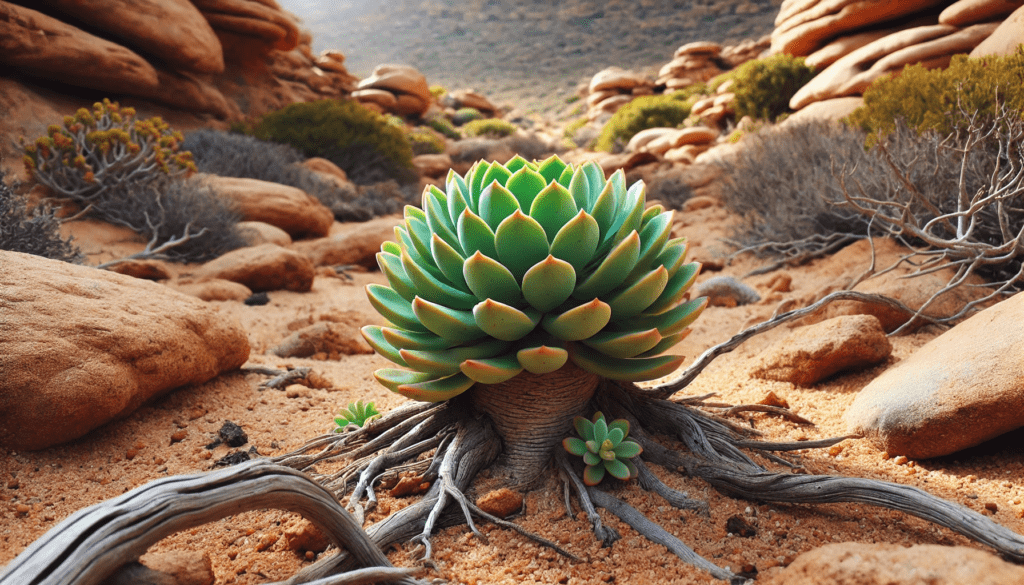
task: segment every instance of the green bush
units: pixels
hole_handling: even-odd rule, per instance
[[[927,69],[919,65],[908,66],[897,76],[878,80],[864,92],[864,105],[848,116],[848,123],[869,133],[869,143],[875,143],[877,134],[888,135],[895,129],[896,119],[900,120],[919,133],[931,130],[944,135],[965,126],[970,115],[979,114],[982,120],[991,120],[996,116],[997,100],[1011,111],[1024,112],[1024,49],[1018,49],[1017,53],[1011,56],[970,59],[965,55],[955,55],[947,69]]]
[[[319,156],[332,161],[346,172],[351,180],[358,184],[368,184],[391,179],[407,182],[415,181],[416,176],[412,168],[412,149],[403,130],[391,124],[382,116],[365,108],[353,101],[323,100],[314,102],[295,103],[261,117],[252,127],[252,135],[257,138],[290,145],[308,157]]]
[[[679,127],[690,114],[692,104],[682,96],[678,97],[674,94],[664,95],[640,96],[620,108],[604,127],[594,146],[595,150],[611,152],[617,143],[625,145],[636,133],[646,129],[660,127]]]
[[[763,59],[749,61],[739,66],[732,77],[734,83],[731,90],[735,95],[734,109],[738,118],[748,115],[753,118],[773,121],[781,115],[789,111],[788,103],[794,94],[815,76],[814,69],[806,65],[802,57],[793,57],[782,53]]]
[[[482,119],[485,117],[479,110],[469,107],[465,107],[457,110],[452,118],[452,122],[457,126],[461,126],[469,122]]]
[[[0,250],[28,253],[56,260],[76,263],[82,261],[82,254],[72,242],[72,238],[64,239],[59,232],[60,221],[55,217],[55,211],[49,207],[38,207],[28,211],[25,199],[17,194],[4,180],[4,176],[0,172]]]
[[[407,133],[414,155],[429,154],[440,154],[445,152],[446,144],[442,135],[428,127],[424,126],[419,126],[411,130]]]
[[[426,121],[426,125],[450,139],[454,140],[458,140],[462,138],[462,134],[457,130],[450,120],[442,116],[435,115],[430,117]]]
[[[464,129],[466,136],[473,136],[504,137],[515,133],[517,129],[515,125],[506,121],[494,118],[471,121],[465,124]]]

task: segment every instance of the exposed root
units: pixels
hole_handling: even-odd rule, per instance
[[[587,516],[596,537],[603,547],[609,547],[622,536],[612,527],[603,524],[586,487],[580,479],[580,473],[571,467],[564,453],[556,451],[555,457],[558,464],[561,477],[567,486],[571,486],[578,496],[580,504]],[[566,504],[571,516],[571,506],[567,500]]]

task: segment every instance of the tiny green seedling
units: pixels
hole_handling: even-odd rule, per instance
[[[629,459],[642,453],[642,447],[634,441],[626,438],[629,431],[629,422],[624,419],[618,419],[610,423],[606,422],[603,413],[597,411],[591,421],[579,416],[574,419],[574,427],[581,438],[570,437],[563,440],[563,447],[571,454],[583,457],[586,467],[584,471],[584,483],[589,486],[597,485],[604,477],[606,472],[621,480],[628,480],[638,476],[638,470]]]
[[[350,402],[347,407],[341,410],[338,417],[334,419],[338,427],[334,432],[342,432],[347,425],[352,424],[361,427],[368,421],[381,416],[377,411],[372,401],[365,404],[360,400],[356,402]]]

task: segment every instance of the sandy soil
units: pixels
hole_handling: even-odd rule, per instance
[[[355,273],[352,280],[319,276],[311,293],[272,292],[270,305],[249,307],[237,302],[216,302],[222,312],[241,320],[254,346],[249,365],[310,366],[332,383],[324,389],[257,390],[263,376],[239,373],[224,375],[204,385],[180,389],[139,409],[128,418],[106,425],[74,443],[37,452],[0,451],[0,565],[6,564],[34,540],[75,511],[161,477],[209,469],[216,460],[233,451],[227,447],[206,448],[226,419],[241,425],[258,454],[280,455],[331,429],[336,411],[352,400],[372,400],[383,413],[404,401],[378,385],[371,376],[374,369],[391,364],[377,355],[348,356],[338,360],[282,359],[264,353],[295,329],[322,317],[352,311],[368,323],[381,321],[365,299],[363,285],[385,280],[379,273]],[[854,505],[767,505],[724,497],[704,483],[655,466],[664,483],[710,503],[710,518],[676,510],[634,484],[624,485],[616,493],[719,566],[756,572],[762,581],[781,570],[799,554],[826,543],[851,541],[874,543],[973,545],[965,538],[900,513]],[[561,487],[554,473],[540,488],[526,495],[525,511],[513,520],[588,560],[582,563],[570,562],[512,532],[483,524],[488,543],[481,542],[463,526],[442,530],[433,540],[437,568],[426,575],[456,583],[700,583],[713,581],[605,513],[601,516],[624,536],[610,548],[599,547],[582,515],[569,516],[561,503]],[[899,464],[864,440],[847,440],[839,448],[795,453],[808,472],[868,477],[916,486],[989,515],[999,523],[1024,535],[1024,432],[1015,432],[952,457]],[[717,360],[684,394],[718,393],[720,400],[736,404],[757,402],[772,391],[789,402],[795,412],[817,423],[806,427],[763,413],[741,413],[736,419],[763,432],[767,440],[819,439],[843,434],[842,413],[868,381],[939,333],[933,328],[892,340],[895,348],[889,364],[832,378],[809,388],[755,379],[748,375],[752,358],[789,331],[784,326]],[[284,579],[317,557],[289,550],[281,534],[297,517],[268,510],[244,514],[175,535],[158,543],[152,550],[204,551],[211,559],[218,584],[255,584]],[[792,291],[768,294],[772,273],[747,279],[766,298],[759,303],[734,308],[708,307],[678,351],[691,358],[748,325],[768,318],[779,304],[789,299],[806,304],[834,289],[845,278],[861,272],[863,265],[840,265],[828,258],[786,272],[792,277]],[[720,258],[726,248],[718,240],[730,220],[722,208],[712,207],[677,216],[680,231],[693,241],[691,258]],[[82,228],[76,232],[93,262],[142,248],[138,243],[113,242],[126,236]],[[420,551],[409,545],[388,551],[393,564],[415,566]],[[756,535],[744,538],[727,533],[726,521],[740,515],[756,528]],[[410,503],[415,496],[395,499],[385,494],[369,522]],[[722,272],[740,276],[756,264],[745,258]]]

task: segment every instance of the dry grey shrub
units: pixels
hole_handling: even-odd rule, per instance
[[[368,185],[342,186],[322,178],[316,173],[299,165],[306,158],[299,150],[287,145],[259,140],[250,136],[202,128],[187,135],[183,147],[191,151],[198,171],[227,177],[248,178],[278,183],[295,187],[315,197],[331,210],[338,221],[365,221],[373,217],[399,212],[405,204],[418,203],[419,192],[415,189],[403,188],[400,202],[389,197],[377,198],[379,190],[390,191],[390,187],[378,188],[373,185],[394,181],[394,177],[373,171],[380,167],[366,160],[352,168],[365,166],[364,178],[373,179]],[[381,155],[373,151],[354,155],[374,157]]]
[[[55,215],[55,209],[44,204],[29,210],[25,198],[17,194],[12,186],[6,183],[4,174],[0,172],[0,250],[27,253],[61,261],[77,263],[82,262],[83,256],[79,249],[72,242],[73,238],[63,238],[59,232],[60,221]]]

